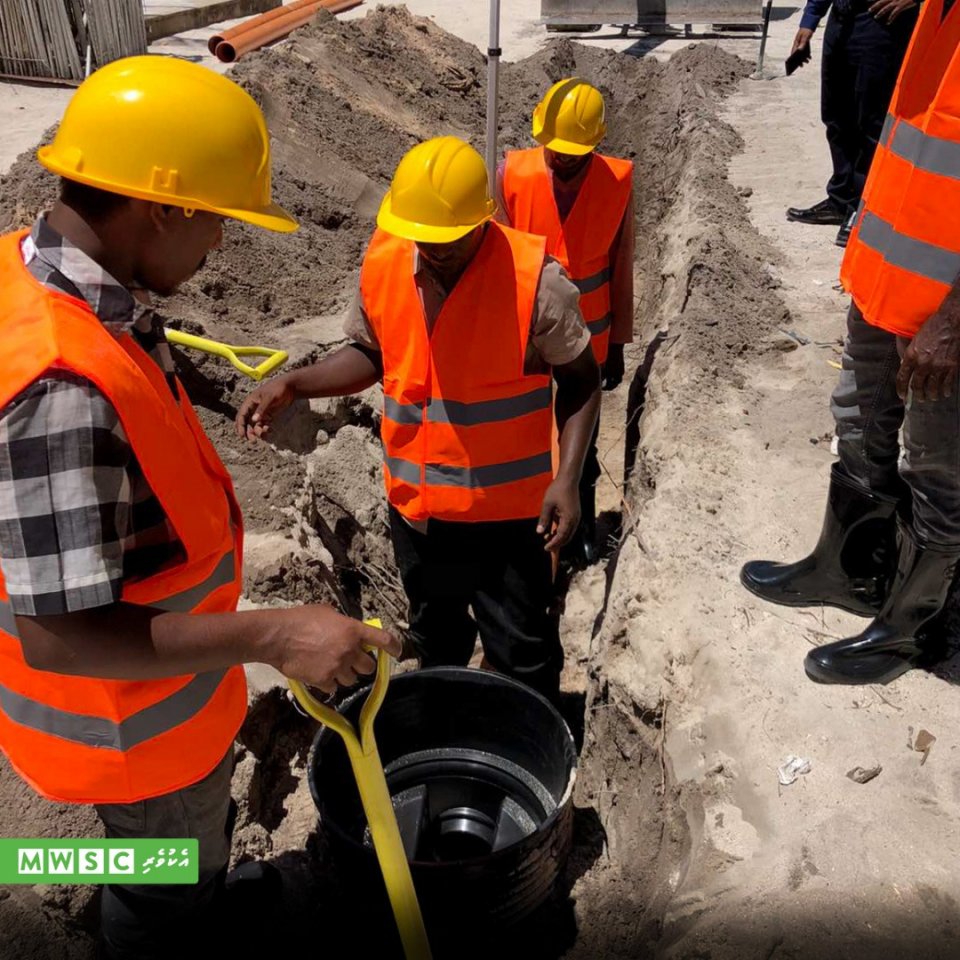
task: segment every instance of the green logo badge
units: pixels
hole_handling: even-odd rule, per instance
[[[195,884],[198,880],[198,841],[194,839],[132,839],[128,840],[74,839],[51,840],[43,839],[0,838],[0,884],[82,884],[86,883]]]

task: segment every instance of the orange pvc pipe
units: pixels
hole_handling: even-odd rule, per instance
[[[310,21],[320,9],[326,9],[335,14],[360,5],[364,0],[313,0],[304,6],[294,5],[297,9],[291,11],[287,8],[287,12],[282,16],[257,24],[252,24],[246,29],[239,33],[231,40],[222,40],[216,48],[215,54],[220,61],[228,63],[233,62],[242,56],[267,44],[283,38]]]
[[[221,42],[230,41],[252,29],[256,29],[275,20],[289,16],[304,8],[318,6],[321,0],[298,0],[294,3],[280,6],[261,14],[251,17],[238,25],[211,37],[208,43],[209,52],[215,55],[217,47]]]

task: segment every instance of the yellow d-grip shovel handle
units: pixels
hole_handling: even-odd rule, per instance
[[[288,679],[289,686],[303,709],[316,720],[334,730],[344,740],[370,830],[371,836],[402,943],[406,960],[430,960],[431,952],[410,870],[375,740],[373,727],[375,718],[385,697],[390,677],[390,657],[384,649],[377,649],[376,654],[377,665],[375,681],[361,710],[359,721],[359,734],[350,721],[331,707],[318,701],[299,681]],[[367,624],[380,628],[380,620],[369,620]]]
[[[288,355],[286,351],[257,346],[232,346],[180,331],[167,329],[165,333],[168,341],[179,346],[200,350],[220,357],[229,361],[234,367],[254,380],[259,381],[286,362]],[[241,360],[241,356],[265,356],[266,358],[257,366],[251,366]]]

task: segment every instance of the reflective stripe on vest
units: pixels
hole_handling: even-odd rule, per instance
[[[0,708],[16,724],[85,746],[120,751],[126,751],[192,719],[210,701],[226,674],[226,669],[193,675],[187,684],[171,695],[118,722],[105,718],[64,711],[21,695],[0,684]]]
[[[941,284],[952,284],[960,272],[960,253],[945,249],[899,233],[889,224],[870,212],[865,210],[859,221],[859,241],[882,255],[887,263]]]
[[[473,489],[493,487],[538,476],[552,469],[551,455],[549,451],[520,460],[475,467],[465,467],[443,464],[426,464],[424,468],[424,480],[430,486],[449,486]],[[386,456],[385,462],[392,475],[408,483],[417,484],[421,479],[421,468],[415,463],[395,457]]]
[[[561,222],[543,148],[507,152],[503,178],[504,200],[511,222],[516,228],[547,237],[547,253],[558,259],[579,291],[581,312],[592,337],[592,345],[597,362],[602,364],[607,358],[612,317],[610,252],[621,226],[628,203],[632,181],[632,166],[630,162],[594,154],[573,206]]]
[[[960,275],[960,4],[956,4],[943,18],[943,0],[927,0],[921,7],[871,165],[860,206],[841,267],[841,281],[868,322],[898,336],[912,338],[941,305]]]
[[[472,403],[431,398],[426,402],[425,407],[418,404],[403,404],[388,396],[384,397],[384,416],[400,424],[414,425],[423,422],[425,408],[426,422],[445,423],[462,426],[473,426],[510,420],[540,410],[550,409],[552,405],[552,388],[542,387],[513,397]]]
[[[164,611],[221,613],[235,610],[241,587],[242,521],[228,474],[178,383],[175,397],[163,373],[128,333],[111,334],[83,301],[42,287],[25,268],[20,248],[23,233],[0,237],[0,314],[5,330],[0,342],[0,409],[51,368],[69,371],[90,381],[116,410],[132,451],[182,547],[184,559],[140,578],[122,581],[120,602]],[[58,674],[34,669],[27,663],[3,580],[0,575],[0,746],[17,773],[38,792],[53,800],[88,803],[130,803],[197,783],[221,762],[246,715],[247,697],[243,667],[146,680],[122,680]]]
[[[885,123],[886,137],[882,137],[880,142],[885,144],[893,154],[910,163],[920,170],[940,176],[960,179],[960,143],[931,135],[927,133],[905,120],[901,120],[897,125],[891,138],[890,131],[895,121],[894,115],[888,114]]]
[[[537,517],[544,493],[552,478],[550,447],[553,416],[551,378],[546,374],[526,375],[524,366],[536,295],[545,256],[545,240],[492,223],[488,225],[480,248],[450,293],[429,332],[414,277],[415,251],[413,244],[377,230],[372,239],[361,270],[361,294],[366,313],[380,345],[384,374],[384,401],[381,433],[384,450],[384,476],[389,502],[409,520],[435,519],[473,522]]]
[[[587,326],[592,336],[596,337],[608,330],[612,323],[613,316],[612,311],[607,313],[602,317],[597,320],[587,323]]]
[[[605,268],[600,271],[588,277],[580,279],[571,278],[573,283],[576,285],[581,295],[593,292],[609,282],[611,275],[611,269]]]

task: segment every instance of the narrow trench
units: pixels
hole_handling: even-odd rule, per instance
[[[618,701],[595,662],[590,667],[586,690],[564,693],[562,710],[581,752],[573,815],[573,847],[554,898],[495,949],[503,956],[540,960],[589,960],[601,956],[632,956],[651,950],[659,939],[667,878],[683,856],[686,842],[684,821],[673,793],[664,753],[666,702],[642,705]],[[238,862],[264,857],[302,780],[316,727],[313,722],[299,715],[283,691],[273,689],[255,702],[240,737],[239,765],[251,771],[243,786]],[[357,950],[356,934],[329,930],[329,917],[337,916],[346,929],[364,929],[364,948],[375,948],[387,959],[400,956],[385,902],[372,916],[370,891],[360,898],[337,881],[336,868],[315,820],[303,847],[269,856],[288,876],[287,912],[298,919],[292,942],[316,946],[315,931],[323,928],[322,941],[334,954]],[[636,509],[651,492],[652,481],[639,468],[642,423],[650,381],[660,351],[674,338],[661,328],[649,336],[628,384],[623,446],[624,468],[621,480],[626,510],[607,510],[601,516],[603,598],[585,636],[570,637],[573,644],[593,647],[603,631],[624,542],[636,534]],[[384,596],[373,596],[372,583],[393,571],[389,556],[372,574],[352,547],[372,538],[329,488],[316,479],[306,484],[314,504],[303,516],[333,560],[330,569],[315,560],[312,574],[328,583],[344,611],[359,617],[371,604],[382,607]],[[348,407],[334,423],[304,408],[284,432],[298,437],[322,425],[334,437],[346,426],[374,436],[377,428],[367,404]],[[576,583],[575,578],[558,584],[559,603]],[[468,960],[473,955],[465,938],[455,956]],[[335,508],[336,520],[315,504],[322,500]],[[478,943],[477,956],[489,956],[490,943]],[[658,292],[647,291],[646,299],[657,300]],[[294,563],[302,575],[304,560]],[[394,600],[394,614],[403,607]]]
[[[687,826],[665,751],[671,706],[662,698],[640,703],[606,676],[606,652],[628,647],[621,613],[610,609],[626,551],[644,550],[637,517],[655,489],[655,466],[645,461],[641,433],[654,371],[659,378],[673,354],[673,320],[698,305],[702,287],[693,263],[667,264],[668,230],[673,208],[690,202],[685,174],[693,163],[688,116],[715,115],[715,106],[685,73],[682,80],[647,64],[666,105],[678,100],[676,111],[664,110],[653,98],[640,102],[625,92],[619,106],[629,138],[611,149],[634,157],[646,176],[638,178],[639,244],[641,343],[635,350],[622,422],[623,505],[601,513],[599,526],[604,545],[599,596],[589,619],[577,622],[569,646],[590,651],[585,685],[565,697],[564,711],[581,751],[574,803],[574,844],[556,895],[528,925],[494,947],[498,955],[536,960],[619,958],[655,955],[666,906],[690,847]],[[381,509],[357,503],[356,487],[369,488],[380,503],[374,409],[366,399],[333,411],[301,409],[275,438],[278,447],[306,465],[290,498],[297,503],[298,545],[291,555],[258,575],[248,595],[257,602],[314,600],[329,595],[353,616],[383,611],[395,621],[403,618],[405,602],[396,577]],[[375,951],[387,960],[397,955],[388,912],[373,907],[371,891],[350,889],[337,876],[303,781],[314,725],[298,715],[282,693],[273,690],[256,703],[241,738],[242,754],[235,783],[241,808],[234,853],[238,860],[264,858],[280,865],[289,878],[285,898],[292,949],[323,949],[334,955]],[[485,957],[492,951],[476,931],[463,931],[457,956],[469,958],[474,944]],[[559,48],[549,68],[571,74],[579,67],[569,49]],[[676,316],[664,317],[662,305],[672,301]],[[347,471],[337,469],[337,459],[350,464]],[[742,68],[728,66],[730,77]]]
[[[655,942],[659,928],[657,882],[675,862],[664,855],[669,787],[663,753],[665,703],[643,707],[618,704],[594,664],[585,691],[564,693],[562,708],[581,754],[573,817],[573,847],[555,897],[504,943],[495,945],[501,954],[553,960],[562,956],[589,958],[603,955],[614,943],[617,950]],[[238,766],[250,772],[242,781],[240,832],[243,837],[237,862],[262,857],[301,783],[316,725],[298,714],[283,691],[275,688],[255,701],[239,739]],[[291,916],[315,918],[319,925],[330,910],[363,926],[388,958],[395,945],[387,910],[381,910],[379,930],[369,913],[369,897],[358,901],[336,881],[336,869],[315,824],[301,850],[286,850],[273,858],[289,878],[291,887],[287,905]],[[319,511],[307,517],[323,544],[331,550],[336,591],[346,610],[361,609],[370,578],[343,547],[357,540],[356,519],[347,515],[331,528]],[[632,490],[647,388],[659,350],[669,337],[659,330],[650,339],[629,382],[625,432],[623,490]],[[591,636],[570,638],[576,643],[595,640],[602,631],[624,540],[634,533],[616,511],[606,513],[607,530],[617,535],[603,563],[603,600],[589,629]],[[330,948],[351,949],[352,935],[340,942],[335,934]],[[622,921],[610,924],[610,911],[617,900]],[[371,430],[366,412],[358,414],[356,425]],[[309,918],[302,933],[312,942]],[[465,946],[457,951],[458,957],[470,957]],[[564,592],[576,583],[568,582],[558,586]]]

